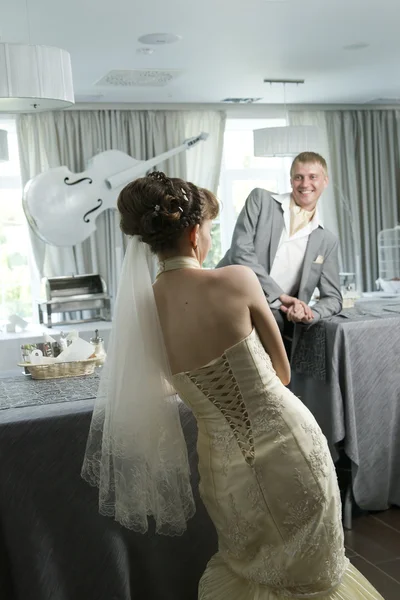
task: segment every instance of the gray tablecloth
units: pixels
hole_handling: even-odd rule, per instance
[[[217,548],[216,533],[199,499],[197,488],[196,424],[190,412],[183,404],[181,414],[192,469],[197,511],[183,537],[170,538],[161,536],[136,534],[121,527],[111,519],[98,515],[97,492],[81,479],[80,472],[92,410],[92,399],[31,407],[11,408],[0,412],[0,598],[6,600],[197,600],[197,584],[208,560]]]
[[[358,505],[365,510],[384,510],[392,504],[400,505],[400,315],[371,305],[359,309],[346,311],[344,316],[337,316],[322,322],[304,332],[293,359],[291,389],[299,396],[315,416],[328,440],[333,456],[337,458],[336,445],[344,440],[344,451],[352,462],[352,481],[354,498]]]

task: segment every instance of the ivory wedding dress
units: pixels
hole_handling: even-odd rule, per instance
[[[218,533],[219,549],[209,562],[199,585],[199,600],[279,600],[289,597],[293,598],[331,600],[375,600],[383,598],[349,562],[345,555],[341,517],[341,503],[335,470],[325,438],[313,416],[300,400],[283,385],[274,370],[270,359],[254,330],[244,340],[226,350],[222,356],[195,370],[174,375],[172,383],[182,400],[192,409],[198,423],[198,448],[201,497]],[[171,260],[163,263],[162,270],[182,268],[182,261]]]

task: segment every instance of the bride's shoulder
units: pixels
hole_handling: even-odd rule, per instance
[[[255,279],[257,282],[257,277],[250,267],[240,265],[231,265],[223,267],[214,270],[213,273],[214,278],[227,285],[241,288],[245,285],[250,285]]]

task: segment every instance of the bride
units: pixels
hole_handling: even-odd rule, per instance
[[[154,173],[126,185],[118,200],[122,231],[131,237],[124,260],[107,360],[101,379],[82,471],[83,478],[99,487],[100,513],[113,516],[126,527],[146,533],[149,515],[154,518],[157,532],[172,535],[182,534],[194,510],[187,454],[178,412],[180,400],[190,407],[197,421],[200,494],[218,534],[219,550],[210,560],[199,584],[199,600],[279,600],[284,598],[334,600],[375,600],[383,598],[349,562],[344,551],[340,497],[334,468],[324,436],[308,409],[286,387],[290,378],[290,368],[278,328],[254,272],[244,266],[230,266],[213,271],[200,268],[210,250],[212,221],[218,214],[218,202],[212,194],[180,179],[169,179],[162,173]],[[149,249],[159,257],[160,269],[153,288],[148,267]]]

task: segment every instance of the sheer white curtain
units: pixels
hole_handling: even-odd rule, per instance
[[[17,120],[17,128],[23,184],[39,173],[54,167],[65,165],[73,172],[81,172],[86,169],[88,160],[100,152],[111,149],[118,149],[138,159],[150,158],[182,144],[183,140],[204,130],[210,134],[210,138],[191,150],[190,168],[187,169],[187,152],[180,153],[157,167],[169,175],[191,180],[200,185],[214,187],[219,175],[224,127],[224,114],[219,112],[153,111],[90,110],[86,111],[67,111],[20,115]],[[53,276],[98,272],[105,278],[112,298],[116,291],[119,266],[124,248],[124,239],[119,229],[117,211],[106,211],[96,219],[97,230],[91,239],[72,247],[61,248],[45,244],[32,232],[32,242],[35,259],[40,275]]]
[[[188,152],[186,157],[187,175],[187,179],[200,186],[208,189],[217,194],[221,168],[226,116],[224,112],[216,111],[206,111],[202,112],[185,112],[184,114],[186,139],[196,135],[200,132],[205,132],[209,133],[209,137],[207,141],[199,144]]]

